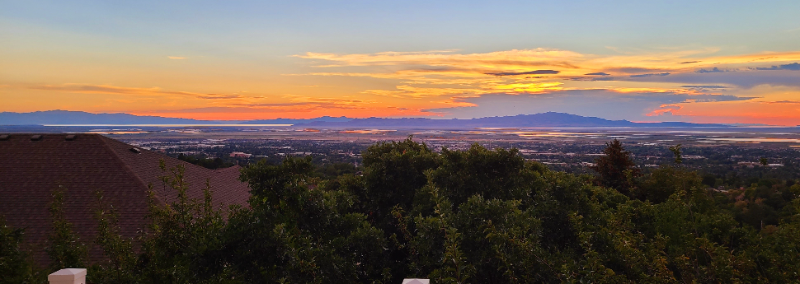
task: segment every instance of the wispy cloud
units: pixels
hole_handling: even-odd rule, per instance
[[[176,110],[183,102],[195,102],[175,112],[212,114],[228,111],[256,116],[260,112],[286,117],[321,115],[428,116],[470,112],[464,110],[485,110],[491,105],[504,112],[516,109],[523,111],[538,109],[542,111],[554,110],[599,116],[604,112],[626,113],[639,112],[635,119],[646,120],[648,115],[662,118],[699,117],[709,113],[710,106],[754,106],[765,115],[771,112],[787,113],[798,106],[789,102],[800,95],[800,52],[746,54],[737,56],[714,56],[718,49],[707,48],[691,50],[671,50],[648,53],[629,53],[610,55],[582,54],[574,51],[546,49],[513,50],[482,53],[462,53],[455,50],[412,52],[388,52],[361,54],[305,53],[294,57],[309,62],[310,72],[284,75],[299,76],[350,77],[352,81],[362,81],[370,83],[349,85],[346,94],[323,93],[321,88],[299,88],[282,90],[280,94],[267,98],[233,92],[218,93],[193,90],[186,91],[155,87],[130,87],[96,84],[28,85],[29,89],[54,92],[121,95],[114,98],[135,100],[167,98],[173,99]],[[787,87],[758,94],[758,85]],[[501,105],[489,99],[510,102]],[[175,61],[184,57],[172,56]],[[735,111],[724,115],[738,115]]]
[[[800,75],[793,72],[798,66],[796,62],[800,59],[800,52],[776,52],[723,56],[714,56],[720,49],[706,48],[687,50],[670,49],[651,52],[630,52],[613,55],[582,54],[571,50],[535,49],[463,54],[455,51],[439,52],[390,52],[363,54],[304,53],[295,57],[314,61],[312,67],[320,71],[292,75],[299,76],[337,76],[375,78],[394,83],[394,87],[372,88],[360,91],[366,95],[427,102],[431,113],[465,113],[462,109],[478,109],[481,104],[496,105],[480,98],[498,98],[502,94],[542,100],[542,105],[550,107],[563,103],[563,110],[573,109],[568,104],[582,105],[584,114],[601,105],[605,109],[621,107],[620,114],[639,108],[643,111],[640,120],[648,116],[702,116],[695,106],[721,105],[736,102],[754,102],[755,99],[773,97],[778,94],[753,94],[746,90],[762,85],[785,86],[800,86]],[[598,91],[605,95],[584,106],[585,99],[574,96],[554,95],[575,91]],[[496,106],[505,111],[519,106],[523,103]],[[610,106],[601,100],[613,102]]]
[[[783,100],[779,101],[767,101],[763,103],[772,104],[800,104],[800,101],[792,100]]]
[[[71,83],[70,84],[54,85],[37,85],[27,86],[30,89],[76,93],[95,94],[109,94],[132,95],[159,96],[183,96],[201,99],[219,100],[222,99],[239,99],[244,97],[237,94],[209,94],[180,91],[173,91],[163,90],[157,87],[147,88],[125,87],[105,85],[77,84]]]
[[[648,116],[661,116],[667,114],[673,115],[674,114],[679,111],[683,108],[681,105],[670,104],[667,104],[659,106],[659,108],[654,110],[647,114],[645,115]]]
[[[662,73],[652,73],[644,74],[630,75],[631,78],[641,78],[645,77],[662,76],[667,76],[671,74],[668,72],[664,72]]]
[[[783,70],[800,71],[800,63],[790,63],[792,64],[788,64],[773,66],[769,67],[755,68],[758,70]]]
[[[486,73],[487,75],[502,76],[507,76],[528,75],[549,74],[559,74],[560,72],[561,71],[551,70],[533,70],[535,71],[517,72],[508,72],[490,73]]]
[[[729,72],[732,70],[726,70],[720,69],[717,67],[712,67],[714,68],[706,69],[700,69],[694,72],[699,73],[720,73]]]
[[[186,57],[176,56],[169,56],[166,58],[174,60],[180,60],[187,59]]]
[[[730,88],[730,87],[719,85],[684,85],[680,87],[694,89],[699,89],[703,90],[708,89],[725,89]]]
[[[584,56],[575,52],[561,50],[541,49],[503,51],[486,53],[460,54],[450,51],[444,52],[440,51],[422,52],[385,52],[370,54],[345,54],[319,53],[309,52],[295,57],[307,59],[323,60],[331,63],[329,64],[317,65],[317,67],[368,66],[414,65],[445,66],[467,66],[471,67],[480,66],[491,68],[502,66],[528,68],[532,66],[555,66],[565,68],[578,68],[569,62]]]
[[[733,56],[711,56],[719,50],[713,48],[605,56],[586,54],[571,51],[539,48],[535,49],[463,54],[453,51],[407,52],[386,52],[367,54],[341,54],[308,52],[294,57],[313,60],[317,69],[347,69],[347,72],[314,72],[295,75],[364,77],[397,80],[396,89],[369,90],[364,93],[413,98],[448,96],[454,94],[472,96],[501,91],[517,94],[567,89],[602,89],[607,82],[672,82],[688,84],[728,83],[728,80],[712,81],[692,77],[687,74],[725,73],[745,68],[747,64],[771,62],[784,62],[800,58],[800,52],[764,53]],[[766,68],[770,70],[794,70],[795,65],[784,64]],[[681,79],[664,79],[677,74]]]
[[[476,97],[459,97],[454,100],[457,106],[429,109],[430,112],[439,112],[445,114],[449,117],[459,117],[464,118],[475,117],[537,113],[551,111],[562,112],[601,117],[609,119],[648,120],[657,119],[652,116],[658,114],[675,115],[670,117],[658,116],[657,120],[673,121],[678,120],[689,120],[678,111],[683,108],[698,104],[715,104],[737,102],[753,102],[758,97],[743,97],[728,95],[708,95],[692,93],[660,92],[653,92],[649,89],[641,88],[637,90],[633,88],[615,90],[602,89],[594,90],[566,90],[546,92],[538,94],[523,94],[515,95],[498,93],[481,95]],[[668,114],[665,106],[672,106]]]

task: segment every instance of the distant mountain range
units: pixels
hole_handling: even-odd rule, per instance
[[[351,120],[350,118],[340,117],[331,117],[325,116],[312,119],[284,119],[237,121],[221,121],[201,120],[177,118],[170,118],[155,116],[142,116],[120,113],[108,113],[96,114],[79,111],[51,110],[25,113],[5,112],[0,112],[0,125],[83,125],[90,124],[94,125],[101,124],[109,125],[160,124],[296,124],[307,123],[316,121],[323,122],[343,122]]]
[[[637,123],[625,120],[610,120],[594,117],[587,117],[571,114],[551,112],[537,114],[467,119],[394,118],[373,118],[355,119],[344,117],[330,117],[326,116],[312,119],[285,119],[234,121],[215,121],[160,117],[156,116],[140,116],[120,113],[114,114],[95,114],[78,111],[51,110],[26,113],[0,112],[0,125],[41,125],[92,124],[126,125],[143,124],[291,124],[297,127],[330,128],[422,128],[426,129],[449,128],[510,127],[678,127],[682,128],[701,127],[731,127],[730,125],[716,124],[700,124],[680,122],[645,123]]]
[[[314,121],[301,125],[307,127],[330,128],[424,128],[428,129],[451,128],[465,128],[524,127],[682,127],[730,127],[729,125],[717,124],[700,124],[681,122],[641,123],[637,123],[625,120],[610,120],[594,117],[587,117],[564,113],[549,112],[536,114],[509,116],[466,119],[440,119],[418,118],[376,118],[354,119],[344,122]]]
[[[241,121],[237,123],[245,124],[303,124],[313,122],[347,122],[353,120],[353,119],[345,117],[336,117],[324,116],[316,118],[308,119],[283,119],[281,118],[269,120],[255,120]],[[230,123],[229,121],[225,123]]]

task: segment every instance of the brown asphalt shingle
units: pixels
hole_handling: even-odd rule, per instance
[[[32,134],[11,134],[7,139],[0,139],[0,215],[4,215],[9,225],[19,228],[25,228],[26,243],[31,244],[34,249],[34,257],[39,263],[46,264],[47,258],[44,249],[52,225],[48,210],[53,191],[58,188],[65,188],[65,215],[83,242],[92,247],[97,227],[93,212],[97,206],[95,191],[103,190],[105,200],[118,210],[121,233],[127,237],[134,237],[147,223],[147,185],[152,184],[160,203],[171,202],[176,198],[176,191],[163,187],[160,177],[166,175],[159,167],[159,161],[163,159],[168,169],[182,164],[185,169],[185,179],[189,185],[188,197],[203,200],[202,190],[209,179],[215,206],[246,205],[249,194],[248,185],[238,180],[240,166],[217,170],[211,170],[151,151],[139,149],[140,153],[130,151],[133,146],[95,134],[78,134],[74,140],[66,141],[66,134],[43,134],[39,141],[31,141]],[[101,251],[93,247],[90,251],[90,261],[102,259]]]

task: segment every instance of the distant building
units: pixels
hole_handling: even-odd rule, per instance
[[[738,162],[737,164],[740,166],[745,166],[749,168],[759,167],[764,165],[759,162]],[[780,167],[785,166],[782,164],[775,163],[773,164],[767,164],[766,167]]]
[[[738,162],[737,164],[740,166],[744,166],[749,168],[753,168],[757,166],[761,166],[761,163],[753,162]]]
[[[253,155],[251,154],[250,154],[242,152],[232,152],[230,155],[230,157],[239,158],[249,158]]]
[[[92,243],[96,236],[97,224],[93,216],[97,204],[95,191],[103,190],[105,200],[118,211],[121,235],[129,238],[137,236],[137,231],[144,228],[149,221],[144,218],[148,212],[148,185],[152,185],[157,203],[166,204],[177,199],[176,192],[163,186],[160,177],[167,175],[159,167],[161,159],[169,169],[181,165],[185,168],[184,176],[188,186],[188,197],[203,200],[202,190],[209,181],[215,206],[246,205],[250,195],[248,185],[238,180],[240,167],[211,170],[154,152],[136,147],[96,134],[67,135],[63,134],[11,134],[0,136],[0,215],[4,215],[9,225],[25,229],[25,241],[37,249],[34,253],[34,259],[44,265],[48,260],[42,248],[46,247],[47,237],[51,230],[51,220],[48,210],[53,191],[60,188],[65,190],[65,216],[72,224],[81,241],[90,247],[89,256],[91,261],[99,260],[103,253]]]
[[[682,158],[687,159],[706,159],[706,157],[698,155],[682,155]]]

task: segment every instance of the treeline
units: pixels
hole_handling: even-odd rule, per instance
[[[119,237],[114,211],[98,202],[99,235],[93,244],[103,249],[107,260],[93,264],[85,263],[85,247],[76,245],[68,224],[59,223],[57,201],[51,210],[58,232],[52,236],[49,252],[55,268],[89,266],[90,283],[400,283],[403,278],[431,278],[433,283],[753,283],[757,282],[792,283],[800,278],[800,185],[756,184],[739,192],[716,192],[703,184],[701,176],[680,166],[680,148],[675,148],[676,163],[645,173],[639,172],[618,140],[608,144],[606,155],[597,161],[596,175],[575,175],[549,170],[540,163],[525,161],[516,150],[489,150],[474,144],[469,150],[433,152],[429,147],[410,140],[380,143],[363,151],[363,173],[319,176],[309,158],[288,158],[278,165],[263,161],[244,168],[241,177],[252,189],[248,208],[213,209],[209,193],[204,200],[189,200],[180,170],[164,181],[178,191],[180,199],[166,207],[151,204],[150,225],[136,240]],[[34,281],[38,276],[19,245],[22,232],[3,226],[0,232],[0,273]],[[751,212],[770,211],[759,206],[769,206],[776,213],[767,218]]]

